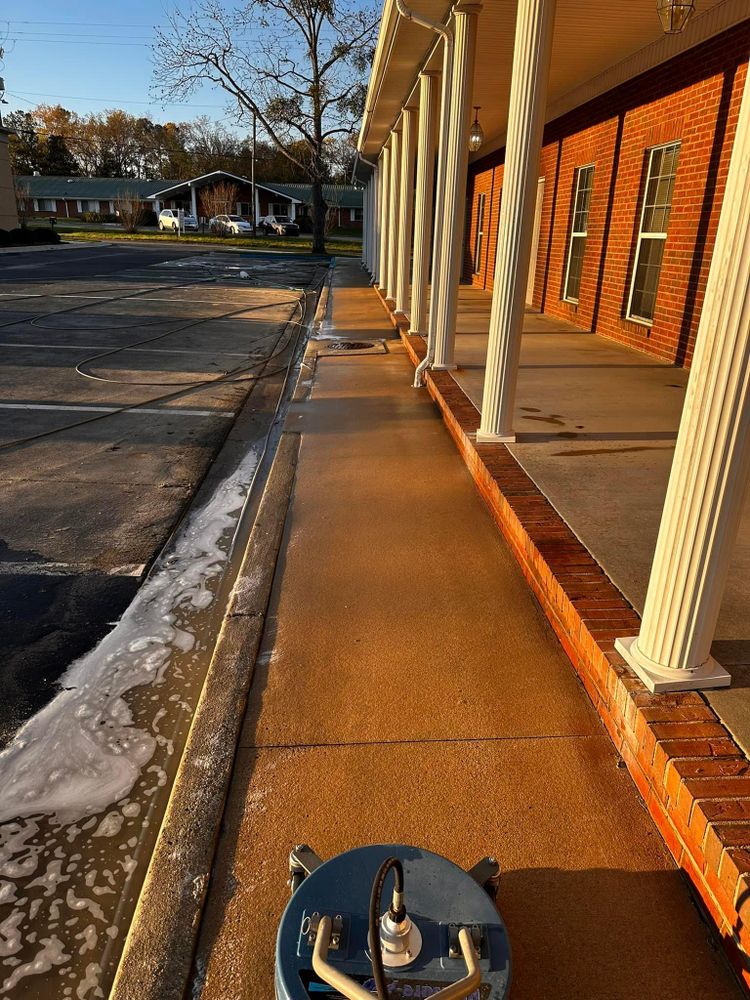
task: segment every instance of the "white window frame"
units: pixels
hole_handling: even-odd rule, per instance
[[[643,226],[646,210],[648,193],[654,156],[657,152],[676,147],[679,153],[681,146],[681,140],[674,140],[650,148],[646,172],[643,198],[641,208],[638,234],[632,268],[626,317],[629,321],[651,328],[654,320],[633,313],[632,309],[635,283],[643,240],[649,240],[656,239],[666,241],[668,231],[643,233]],[[671,214],[672,201],[670,201],[669,209]],[[659,278],[661,269],[660,265]]]
[[[363,222],[363,209],[356,207],[352,207],[350,210],[350,222]]]
[[[587,171],[591,170],[591,191],[593,191],[593,179],[595,172],[595,163],[582,164],[576,168],[576,183],[572,209],[571,227],[568,237],[568,245],[567,258],[563,291],[563,301],[577,305],[579,304],[579,297],[574,297],[568,294],[568,287],[574,242],[575,238],[584,238],[587,242],[588,232],[588,224],[590,212],[590,201],[586,213],[586,230],[575,230],[575,226],[579,193],[581,188],[581,179]]]
[[[478,194],[477,209],[477,229],[475,235],[473,261],[473,273],[476,274],[480,273],[481,267],[481,258],[484,245],[484,228],[486,204],[486,193],[482,192]]]

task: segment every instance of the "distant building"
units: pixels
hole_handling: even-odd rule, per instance
[[[0,229],[11,229],[17,226],[18,222],[13,178],[10,167],[8,143],[8,136],[12,133],[0,125]]]
[[[163,208],[189,210],[199,218],[208,218],[212,213],[204,203],[204,193],[219,182],[237,186],[236,203],[225,208],[226,212],[252,218],[252,186],[249,179],[223,171],[214,172],[184,180],[44,176],[38,175],[18,177],[16,182],[26,197],[26,215],[31,218],[81,219],[88,213],[115,218],[117,200],[126,194],[140,198],[144,206],[158,214]],[[287,215],[299,221],[310,214],[311,185],[264,183],[256,183],[256,218],[271,214]],[[337,213],[337,228],[362,230],[363,190],[352,185],[324,185],[324,197],[328,206]]]

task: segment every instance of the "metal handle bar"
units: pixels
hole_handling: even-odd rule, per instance
[[[332,925],[330,916],[321,916],[313,951],[312,967],[318,976],[349,1000],[373,1000],[373,994],[327,961]],[[477,956],[469,930],[463,926],[459,931],[458,938],[463,958],[467,968],[467,975],[460,980],[445,987],[432,997],[432,1000],[465,1000],[481,986],[481,972],[478,965]]]

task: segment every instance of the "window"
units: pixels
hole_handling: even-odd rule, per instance
[[[350,221],[362,223],[363,219],[363,209],[355,207],[350,209]]]
[[[650,149],[645,190],[627,313],[628,318],[650,325],[653,320],[660,273],[678,163],[680,142]]]
[[[477,219],[474,250],[473,270],[475,274],[480,272],[481,264],[481,259],[483,244],[486,195],[482,193],[478,196],[477,213]]]
[[[78,202],[80,212],[99,212],[99,200],[87,200],[83,199]]]
[[[253,217],[252,204],[249,202],[237,202],[238,214],[245,217]]]
[[[55,199],[39,199],[39,210],[41,211],[56,212],[57,204]]]
[[[283,203],[270,203],[268,215],[283,216],[287,215],[290,205]]]
[[[593,185],[594,165],[587,165],[577,169],[574,201],[563,297],[566,302],[578,303],[587,236],[590,202]]]

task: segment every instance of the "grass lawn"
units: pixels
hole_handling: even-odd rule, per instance
[[[193,233],[179,238],[181,243],[259,250],[293,251],[304,252],[311,250],[311,237],[303,236],[295,238],[270,237],[223,237],[210,234]],[[102,241],[135,241],[164,242],[177,243],[178,239],[174,234],[152,231],[129,234],[118,229],[90,226],[78,228],[73,225],[62,224],[56,227],[63,240]],[[362,251],[362,241],[338,237],[329,241],[327,248],[329,253],[342,256],[360,256]]]

